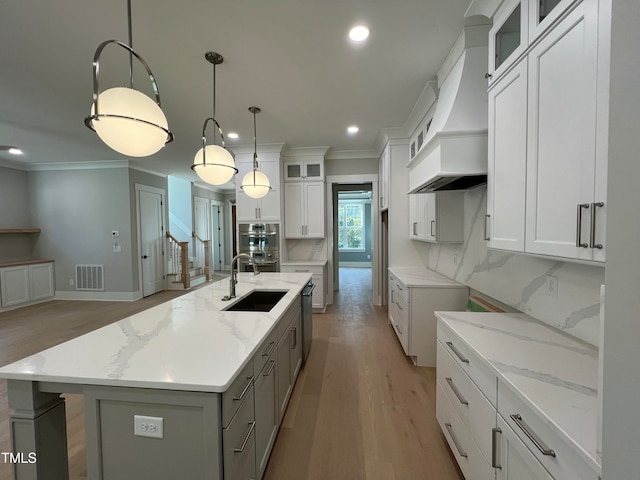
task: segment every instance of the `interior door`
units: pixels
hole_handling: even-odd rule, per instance
[[[143,295],[145,297],[164,290],[164,272],[163,267],[164,251],[162,194],[139,189],[138,194],[139,214],[139,229]]]

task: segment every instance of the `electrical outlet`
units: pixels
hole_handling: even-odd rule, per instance
[[[74,286],[74,279],[70,278],[69,281],[69,286]]]
[[[159,417],[152,417],[148,416],[134,415],[134,436],[140,436],[156,438],[164,438],[163,425],[163,418]]]
[[[545,295],[557,298],[558,296],[558,279],[556,276],[548,275],[547,274],[545,284]]]

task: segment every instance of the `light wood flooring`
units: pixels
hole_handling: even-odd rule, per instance
[[[357,480],[463,480],[435,418],[435,369],[415,367],[405,356],[386,317],[387,308],[371,306],[370,269],[341,269],[340,290],[325,314],[314,315],[313,343],[308,360],[301,372],[264,476],[264,480]],[[176,297],[180,292],[164,292],[133,303],[55,301],[0,314],[0,366]],[[66,395],[70,478],[86,479],[82,398],[77,395]],[[6,382],[0,379],[0,452],[10,451]],[[11,469],[0,459],[0,480],[13,479]],[[189,478],[185,467],[185,479]]]

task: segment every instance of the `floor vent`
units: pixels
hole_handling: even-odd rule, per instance
[[[104,276],[103,265],[76,265],[76,290],[104,291]]]

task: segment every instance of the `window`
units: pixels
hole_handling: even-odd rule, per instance
[[[364,229],[364,202],[356,202],[340,201],[338,205],[338,247],[340,251],[364,251],[365,247],[364,238],[365,240]]]

